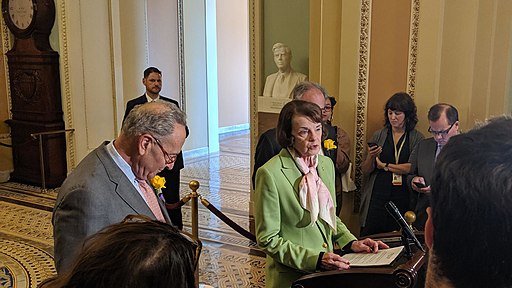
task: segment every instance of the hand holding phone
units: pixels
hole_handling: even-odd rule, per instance
[[[377,143],[371,142],[369,142],[367,143],[369,148],[374,148],[372,147],[378,146]]]
[[[420,182],[412,182],[419,188],[425,188],[426,186],[424,183]]]

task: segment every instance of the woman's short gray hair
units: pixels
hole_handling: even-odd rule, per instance
[[[156,101],[136,106],[130,112],[123,123],[121,131],[122,134],[129,137],[135,137],[147,133],[155,137],[164,137],[173,133],[177,123],[186,127],[186,114],[174,104],[170,102],[161,100]]]

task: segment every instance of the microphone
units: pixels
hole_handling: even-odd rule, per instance
[[[385,207],[388,212],[395,220],[409,239],[413,240],[413,241],[417,247],[419,249],[424,252],[426,252],[425,250],[403,217],[396,206],[392,201],[389,201],[389,202],[385,204]]]

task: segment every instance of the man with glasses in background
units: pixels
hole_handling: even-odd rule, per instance
[[[59,190],[53,213],[55,265],[59,274],[71,268],[73,261],[80,251],[85,239],[108,225],[120,222],[129,214],[141,214],[162,222],[171,223],[164,204],[157,196],[154,189],[147,183],[158,173],[165,169],[172,169],[185,141],[186,135],[186,115],[173,103],[158,101],[136,106],[128,115],[123,123],[120,135],[112,142],[106,141],[86,156],[67,178]]]
[[[434,105],[429,109],[428,118],[430,126],[428,130],[433,137],[422,140],[410,156],[409,161],[411,164],[411,169],[407,179],[407,183],[412,192],[411,199],[411,206],[416,214],[417,218],[413,225],[417,230],[424,230],[425,223],[427,219],[426,207],[430,206],[429,195],[431,191],[430,185],[432,176],[434,172],[434,166],[437,156],[443,147],[452,136],[459,134],[459,122],[458,111],[454,106],[444,103],[439,103]]]

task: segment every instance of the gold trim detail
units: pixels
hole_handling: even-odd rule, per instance
[[[187,104],[185,100],[186,96],[185,73],[185,62],[184,41],[185,43],[184,34],[184,14],[183,1],[181,0],[177,0],[177,11],[178,33],[178,62],[179,84],[180,82],[179,89],[179,98],[180,106],[183,111],[187,112]]]
[[[408,78],[408,88],[407,88],[409,95],[414,98],[415,91],[416,77],[416,70],[418,47],[419,24],[420,12],[420,0],[412,0],[410,29],[409,48]]]
[[[10,49],[12,45],[12,41],[10,32],[2,16],[1,24],[2,44],[2,51],[4,66],[6,85],[7,100],[8,108],[8,118],[12,120],[12,104],[11,100],[10,81],[8,62],[8,59],[6,54]]]
[[[59,43],[60,47],[60,52],[61,80],[63,80],[61,84],[63,100],[64,105],[63,109],[65,120],[65,125],[66,129],[73,129],[72,106],[72,101],[70,85],[70,77],[69,58],[68,49],[67,26],[67,22],[65,0],[60,0],[60,17],[58,17],[58,21],[60,34],[60,39]],[[75,137],[74,133],[66,133],[67,149],[66,148],[68,171],[74,170],[76,164],[75,155]]]
[[[250,104],[251,108],[250,112],[252,116],[251,119],[251,148],[251,156],[254,153],[256,140],[258,139],[258,125],[257,100],[258,94],[256,90],[257,83],[257,43],[256,34],[258,33],[256,30],[257,14],[257,4],[258,0],[249,0],[249,19],[250,39],[249,43],[250,55]]]
[[[356,112],[356,117],[355,152],[355,181],[357,188],[354,199],[354,212],[358,212],[361,201],[361,192],[363,176],[361,166],[363,159],[363,154],[365,147],[364,142],[366,130],[366,118],[369,76],[370,50],[371,16],[371,0],[363,0],[361,3],[360,22],[359,63]]]

